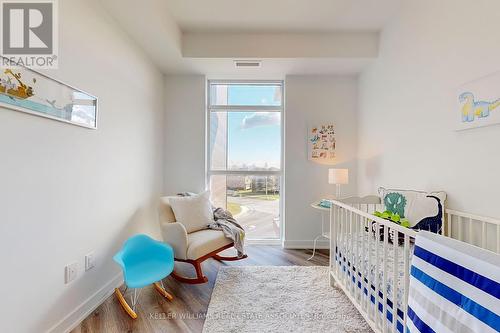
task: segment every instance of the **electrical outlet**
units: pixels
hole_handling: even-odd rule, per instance
[[[85,271],[87,271],[95,267],[95,255],[93,251],[85,256]]]
[[[65,268],[65,283],[67,284],[75,279],[77,279],[76,278],[78,274],[78,263],[76,262],[72,262],[74,263],[68,264]]]

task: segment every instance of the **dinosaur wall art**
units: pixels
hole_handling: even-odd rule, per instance
[[[463,92],[459,97],[460,102],[464,103],[462,109],[462,122],[471,122],[477,118],[475,117],[482,118],[490,116],[490,112],[496,109],[500,106],[500,98],[494,101],[476,101],[472,92]]]
[[[458,122],[457,130],[486,126],[500,123],[500,72],[499,72],[465,84],[458,88],[456,100],[458,103],[456,111],[456,118]]]

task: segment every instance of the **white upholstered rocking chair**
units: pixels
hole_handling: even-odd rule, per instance
[[[177,222],[173,211],[169,203],[169,197],[162,197],[160,200],[160,206],[159,210],[161,231],[164,241],[172,246],[174,250],[174,257],[176,261],[188,263],[194,266],[196,274],[195,278],[184,277],[179,275],[174,271],[171,275],[177,280],[184,283],[193,284],[198,284],[207,282],[208,278],[203,274],[201,264],[204,261],[210,258],[222,261],[233,261],[247,258],[247,254],[240,258],[236,256],[232,257],[227,257],[219,256],[218,253],[234,246],[233,240],[225,237],[223,232],[218,230],[204,229],[189,233],[187,232],[185,227],[181,222]]]

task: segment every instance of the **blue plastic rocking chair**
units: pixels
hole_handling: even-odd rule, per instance
[[[134,293],[132,299],[132,307],[129,306],[119,288],[115,288],[115,293],[120,303],[129,316],[135,319],[137,318],[136,307],[140,294],[140,290],[137,294],[137,290],[153,283],[156,290],[164,297],[169,300],[173,299],[172,295],[165,290],[162,280],[172,272],[174,267],[174,254],[171,246],[162,242],[153,239],[146,235],[140,234],[127,239],[122,249],[112,258],[122,267],[126,289],[124,295],[129,288],[134,289]]]

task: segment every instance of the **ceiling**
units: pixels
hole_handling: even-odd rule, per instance
[[[191,32],[195,31],[254,32],[327,32],[341,30],[362,30],[377,31],[381,29],[398,7],[402,0],[253,0],[249,1],[239,0],[165,0],[167,8],[173,18],[178,24],[182,31]]]
[[[213,76],[280,77],[290,74],[354,74],[363,70],[378,54],[378,34],[400,7],[401,0],[175,0],[100,0],[108,12],[131,38],[135,41],[161,70],[167,74],[204,74]],[[262,67],[258,70],[238,69],[234,66],[234,59],[262,59]]]
[[[211,79],[239,79],[244,78],[267,79],[285,79],[285,75],[318,75],[333,74],[342,76],[357,73],[371,63],[371,59],[362,58],[356,59],[316,58],[310,59],[296,58],[292,59],[276,58],[271,59],[267,58],[262,59],[262,67],[257,69],[251,68],[246,68],[236,69],[232,59],[186,59],[185,61],[194,72],[204,74]]]

